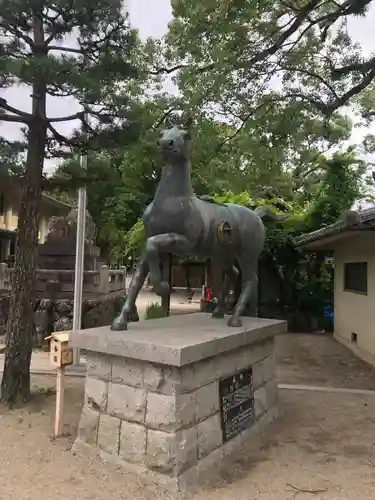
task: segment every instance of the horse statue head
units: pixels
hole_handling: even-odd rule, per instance
[[[157,142],[163,159],[169,163],[179,163],[187,161],[190,155],[191,137],[190,128],[193,120],[190,118],[182,125],[177,125],[168,121],[164,122],[166,127],[163,131],[161,137]]]

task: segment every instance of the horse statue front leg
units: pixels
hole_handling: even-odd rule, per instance
[[[149,271],[149,267],[145,253],[140,260],[130,284],[128,293],[125,302],[119,315],[114,320],[110,328],[115,331],[122,331],[127,330],[127,325],[132,315],[134,310],[136,311],[135,305],[137,297],[145,281]]]
[[[163,281],[161,265],[166,254],[181,254],[186,253],[191,249],[191,245],[188,239],[184,236],[173,233],[165,233],[149,237],[146,244],[146,256],[150,271],[150,279],[153,290],[156,294],[162,297],[168,296],[170,291],[169,282]]]

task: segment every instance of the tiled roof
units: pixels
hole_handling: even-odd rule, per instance
[[[45,193],[42,194],[42,195],[45,200],[50,202],[56,205],[62,206],[62,207],[71,209],[72,208],[71,205],[61,201]]]
[[[375,221],[375,206],[361,211],[350,211],[346,213],[342,219],[335,223],[315,231],[303,235],[296,238],[294,241],[297,246],[302,246],[315,241],[320,240],[338,233],[354,229],[359,229],[369,221]]]

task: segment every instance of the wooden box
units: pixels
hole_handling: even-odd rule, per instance
[[[45,339],[50,341],[50,362],[53,366],[58,367],[65,367],[73,364],[73,349],[69,345],[69,332],[56,332]]]

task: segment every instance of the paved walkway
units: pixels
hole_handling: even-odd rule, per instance
[[[279,383],[278,385],[279,389],[303,391],[313,392],[334,393],[353,394],[373,396],[375,397],[375,391],[362,389],[339,388],[335,387],[305,385],[299,384],[287,384]],[[31,372],[35,375],[49,375],[54,376],[56,372],[56,368],[52,367],[49,362],[49,356],[47,352],[37,351],[33,353],[31,364]],[[71,366],[66,369],[66,374],[71,377],[85,377],[86,373],[86,356],[81,356],[80,364],[76,366]],[[0,380],[2,375],[4,360],[4,355],[0,355]]]
[[[171,294],[171,303],[170,301],[171,314],[181,314],[199,311],[201,294],[200,296],[200,291],[196,290],[192,301],[188,302],[186,290],[182,289],[176,289],[176,291]],[[137,299],[137,308],[141,320],[144,319],[147,306],[151,303],[161,303],[161,299],[153,293],[151,292],[151,288],[143,288],[140,293]]]
[[[36,375],[51,374],[55,374],[56,368],[51,365],[49,361],[49,353],[42,351],[34,351],[32,356],[31,365],[31,373]],[[80,365],[76,366],[72,366],[67,368],[66,373],[72,376],[84,376],[86,372],[86,360],[85,356],[81,356],[81,361]],[[4,365],[4,354],[0,354],[0,375],[3,371]]]

